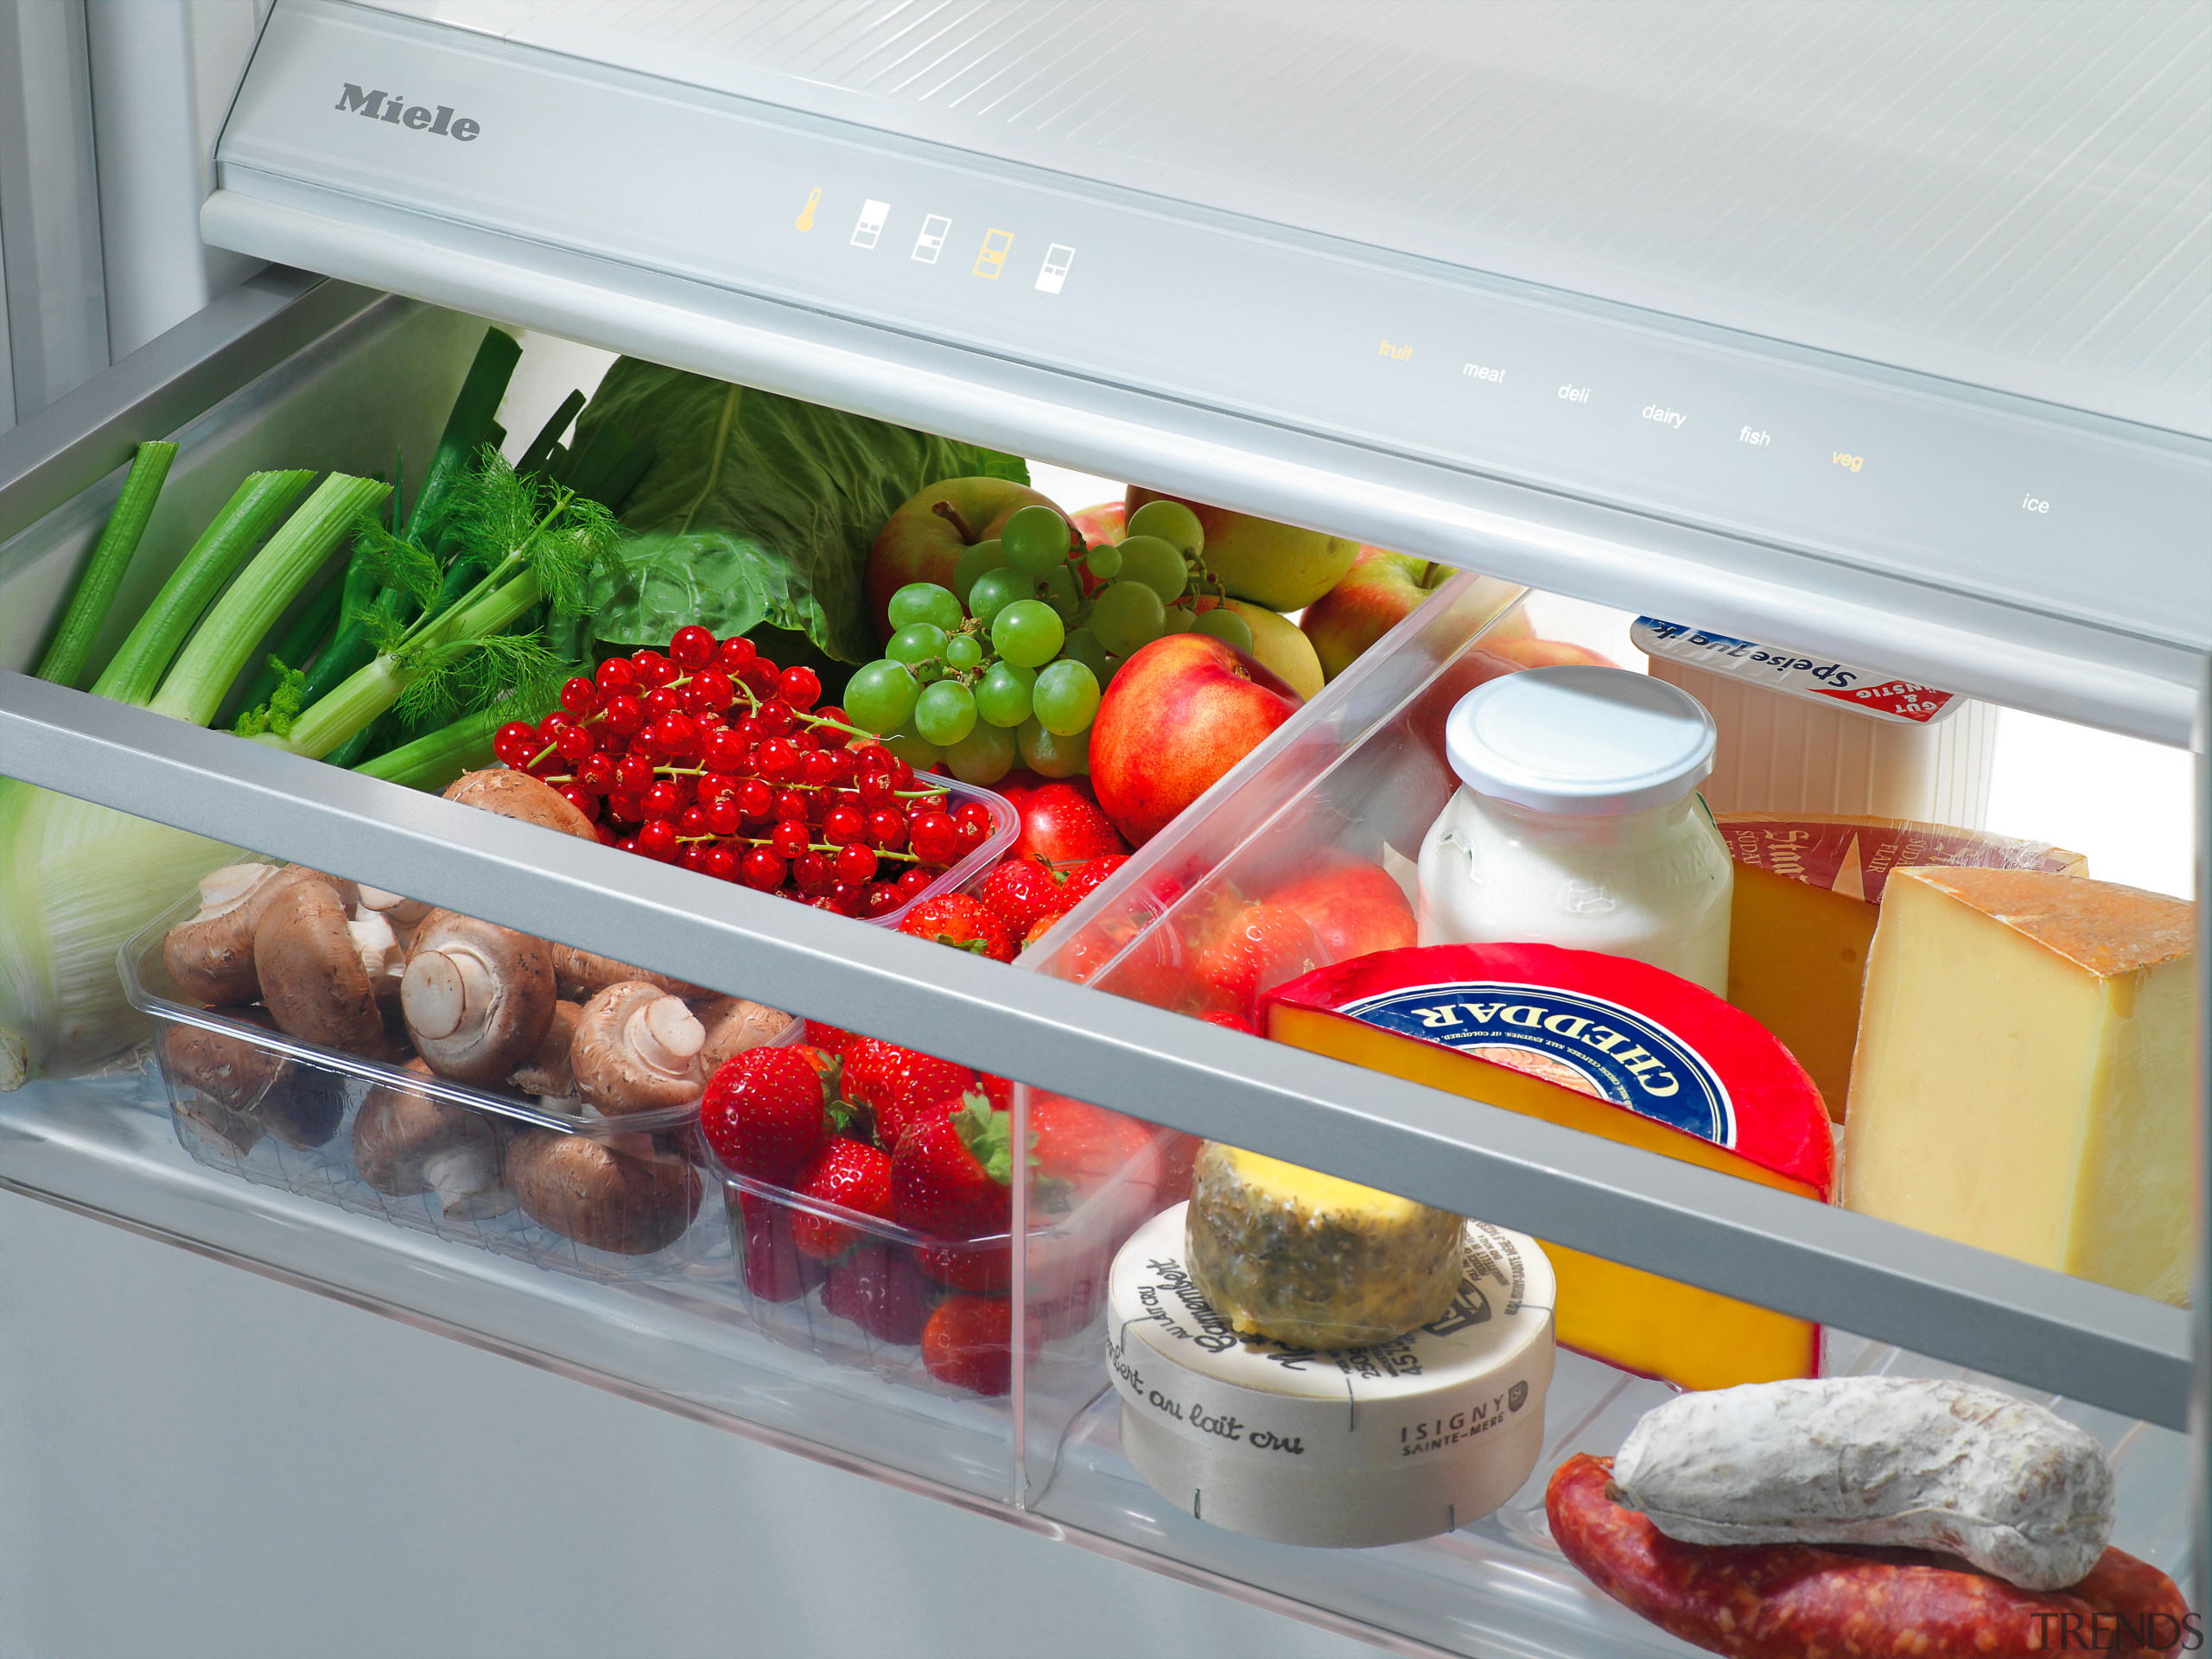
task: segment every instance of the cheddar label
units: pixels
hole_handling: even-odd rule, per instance
[[[1404,987],[1342,1004],[1336,1012],[1381,1029],[1458,1049],[1606,1100],[1648,1118],[1732,1150],[1737,1141],[1736,1116],[1728,1090],[1704,1058],[1667,1027],[1618,1002],[1555,987],[1502,981],[1476,981]]]

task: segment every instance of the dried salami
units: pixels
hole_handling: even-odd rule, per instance
[[[1571,1561],[1605,1593],[1683,1641],[1736,1659],[1802,1659],[1804,1655],[1914,1655],[1918,1659],[1989,1659],[2009,1655],[2094,1653],[2126,1659],[2164,1659],[2200,1644],[2202,1626],[2166,1575],[2117,1549],[2108,1549],[2086,1578],[2062,1591],[2028,1592],[1929,1552],[1890,1548],[1781,1545],[1710,1546],[1680,1542],[1662,1534],[1648,1517],[1618,1505],[1605,1496],[1611,1461],[1583,1454],[1569,1459],[1554,1475],[1547,1491],[1547,1514],[1554,1537]]]

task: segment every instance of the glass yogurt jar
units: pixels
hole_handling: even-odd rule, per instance
[[[1704,706],[1678,686],[1612,667],[1563,666],[1527,670],[1488,682],[1459,701],[1446,722],[1446,757],[1462,785],[1427,832],[1419,860],[1419,944],[1541,943],[1636,958],[1726,995],[1733,863],[1695,788],[1713,769],[1717,728]]]

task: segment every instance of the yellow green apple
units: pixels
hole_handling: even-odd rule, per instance
[[[1317,695],[1325,683],[1320,663],[1311,643],[1297,625],[1277,612],[1233,597],[1226,601],[1229,609],[1245,621],[1253,636],[1252,657],[1280,678],[1303,700]],[[1201,596],[1192,607],[1201,613],[1218,602],[1209,596]]]
[[[1125,512],[1132,516],[1147,502],[1161,499],[1179,500],[1197,515],[1204,536],[1203,559],[1231,595],[1281,612],[1300,611],[1327,593],[1349,571],[1359,546],[1355,541],[1287,525],[1131,486],[1125,495]]]
[[[887,613],[890,599],[900,588],[912,582],[931,582],[950,588],[959,556],[969,545],[995,537],[1017,510],[1033,504],[1061,510],[1044,494],[1009,480],[987,477],[952,479],[926,487],[903,504],[883,525],[870,553],[867,569],[867,600],[879,638],[887,640],[892,632]]]
[[[1458,572],[1452,567],[1370,546],[1361,547],[1345,575],[1306,609],[1300,625],[1313,646],[1325,678],[1332,680]]]

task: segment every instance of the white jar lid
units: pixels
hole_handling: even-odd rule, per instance
[[[1471,790],[1529,810],[1567,816],[1606,816],[1655,808],[1680,800],[1713,771],[1718,730],[1711,715],[1693,696],[1668,682],[1609,666],[1574,665],[1528,669],[1491,680],[1459,699],[1446,721],[1446,753],[1453,771]]]

